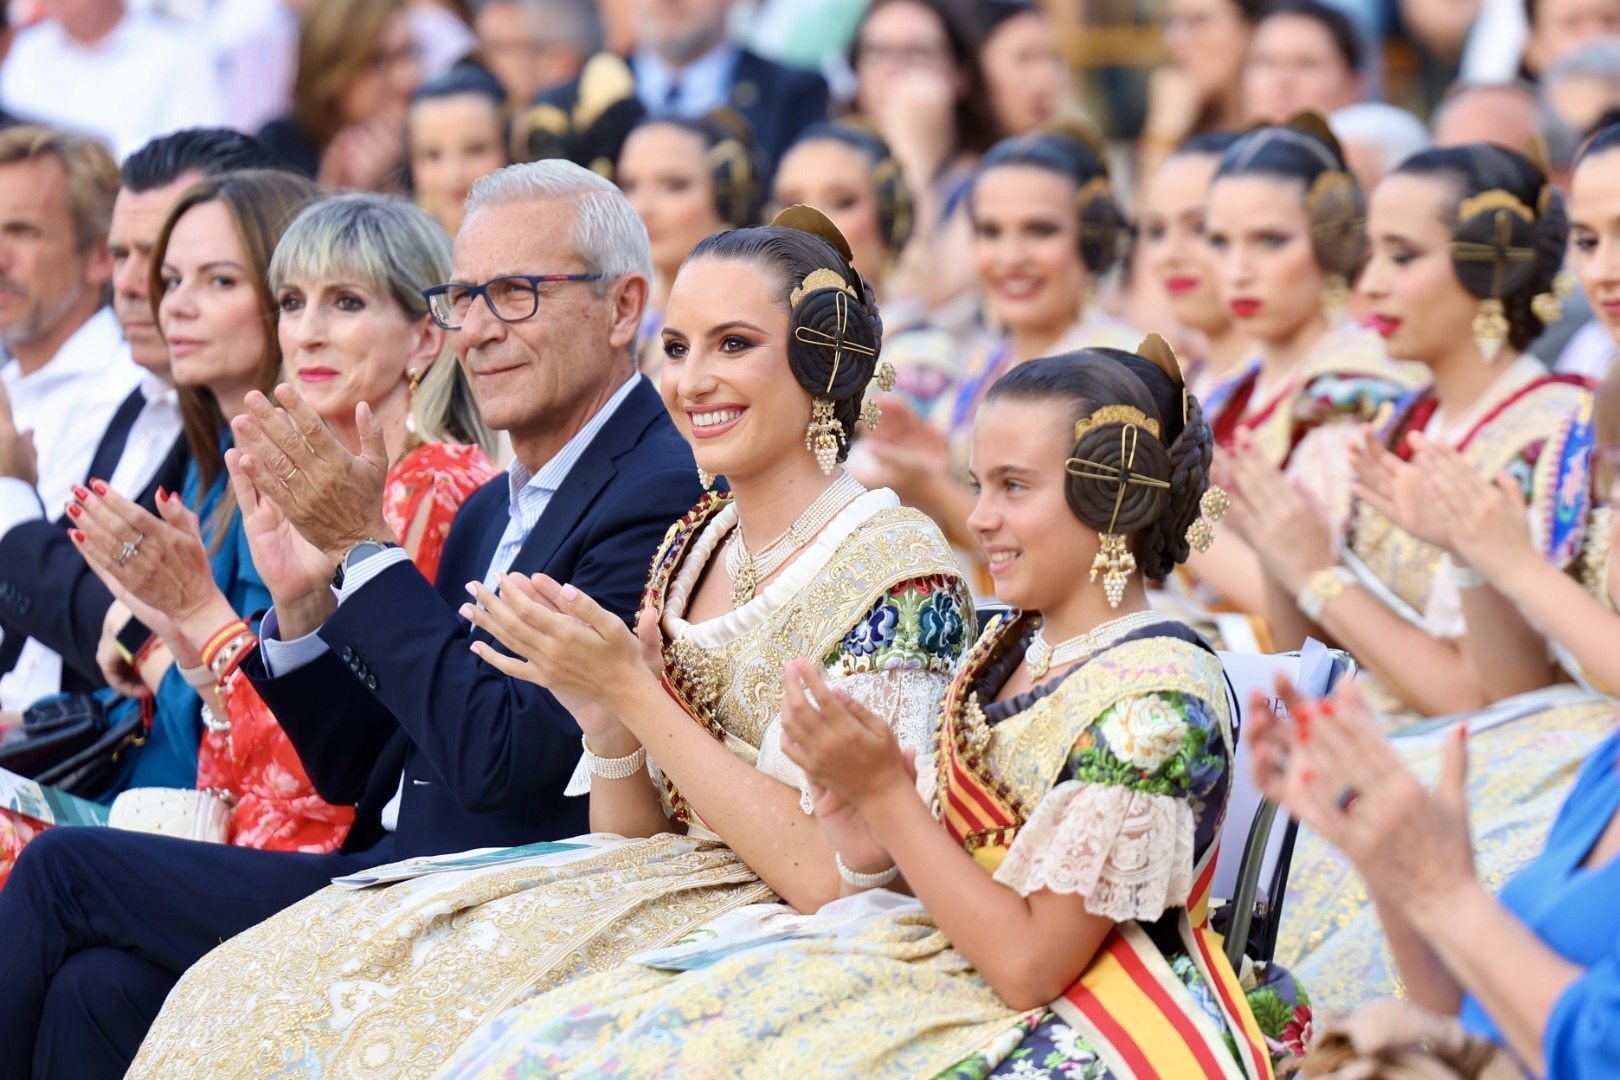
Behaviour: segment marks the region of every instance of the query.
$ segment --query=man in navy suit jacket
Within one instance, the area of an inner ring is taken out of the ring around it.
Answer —
[[[357,802],[357,821],[342,852],[321,856],[274,853],[93,829],[51,829],[25,848],[0,901],[0,960],[0,1076],[120,1076],[178,975],[214,944],[309,894],[335,876],[404,856],[554,838],[584,830],[588,808],[561,795],[580,749],[578,726],[549,693],[495,673],[469,650],[469,625],[456,614],[468,580],[495,581],[503,571],[547,572],[630,618],[653,551],[666,530],[700,495],[693,456],[632,359],[650,274],[646,235],[628,202],[610,183],[564,161],[514,166],[477,182],[455,250],[455,280],[476,286],[520,274],[566,277],[534,283],[532,307],[511,279],[492,294],[462,289],[466,303],[448,308],[456,350],[485,420],[510,434],[516,463],[465,503],[447,538],[436,587],[405,564],[381,520],[381,439],[374,431],[358,458],[341,449],[294,394],[284,394],[285,413],[259,396],[250,401],[251,422],[238,423],[229,467],[280,507],[301,534],[254,539],[258,565],[277,603],[261,648],[245,668],[290,735],[317,789],[328,799]],[[343,572],[337,598],[320,573],[286,569],[337,564]]]
[[[635,107],[620,107],[588,118],[580,116],[581,84],[593,74],[591,65],[576,79],[541,94],[534,104],[555,107],[548,112],[572,117],[576,122],[574,159],[593,167],[600,156],[611,166],[631,125],[638,116],[700,116],[720,107],[730,107],[745,119],[771,170],[806,127],[828,118],[828,86],[820,74],[779,65],[730,41],[725,31],[732,0],[692,0],[674,5],[666,0],[643,0],[638,6],[639,49],[627,59],[635,81]],[[585,95],[602,107],[598,88]],[[537,145],[529,135],[521,136],[534,153]],[[590,119],[590,130],[581,130],[580,121]]]

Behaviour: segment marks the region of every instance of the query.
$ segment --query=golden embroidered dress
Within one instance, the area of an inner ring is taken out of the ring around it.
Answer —
[[[991,701],[1023,658],[1035,623],[1017,616],[998,621],[969,653],[943,707],[936,767],[920,770],[919,789],[933,804],[944,828],[1002,883],[1026,896],[1041,889],[1085,897],[1088,910],[1119,923],[1083,974],[1052,1007],[1021,1014],[1007,1007],[912,898],[881,889],[834,901],[813,916],[773,920],[727,915],[674,948],[644,953],[615,971],[580,979],[514,1007],[470,1039],[444,1077],[633,1076],[753,1077],[826,1076],[918,1078],[937,1075],[1033,1074],[1019,1044],[1041,1043],[1040,1062],[1071,1064],[1056,1076],[1270,1077],[1264,1044],[1217,942],[1204,928],[1208,890],[1228,788],[1233,736],[1221,664],[1189,629],[1167,621],[1134,631],[1080,665],[1007,702]]]
[[[412,860],[371,872],[405,879],[360,890],[335,884],[225,943],[191,968],[172,992],[129,1076],[419,1077],[431,1074],[479,1024],[532,994],[617,964],[634,951],[668,943],[729,909],[752,903],[788,910],[739,858],[697,822],[671,784],[660,780],[667,804],[690,829],[638,840],[605,835],[457,858]],[[891,720],[902,743],[928,754],[937,707],[974,620],[950,550],[933,522],[880,489],[858,496],[772,581],[742,608],[695,624],[683,619],[689,596],[737,518],[728,498],[712,495],[672,528],[656,560],[644,603],[660,616],[667,639],[665,685],[699,722],[737,754],[807,797],[805,777],[780,751],[780,680],[787,659],[819,657],[829,679]]]
[[[1239,430],[1250,432],[1266,459],[1289,474],[1306,480],[1324,503],[1337,527],[1348,508],[1352,483],[1348,444],[1359,436],[1360,424],[1373,421],[1385,407],[1429,382],[1428,370],[1418,364],[1391,360],[1379,335],[1343,320],[1329,329],[1282,384],[1265,388],[1261,383],[1261,366],[1258,359],[1220,383],[1202,401],[1218,446],[1230,448]]]
[[[1454,447],[1484,476],[1505,470],[1523,484],[1535,546],[1555,565],[1582,575],[1606,603],[1608,516],[1590,512],[1588,462],[1592,440],[1590,391],[1582,380],[1550,375],[1528,356],[1503,373],[1466,415],[1445,422],[1431,393],[1418,394],[1400,404],[1385,432],[1386,443],[1403,456],[1405,435],[1414,430]],[[1539,854],[1551,822],[1585,758],[1613,730],[1615,702],[1579,685],[1564,684],[1506,699],[1470,719],[1469,800],[1478,871],[1493,890]],[[1310,988],[1316,1007],[1338,1011],[1397,992],[1398,986],[1379,923],[1358,875],[1343,857],[1303,829],[1293,860],[1276,958]],[[1459,596],[1444,553],[1401,530],[1368,505],[1355,506],[1344,559],[1361,585],[1398,615],[1438,638],[1459,639],[1466,633]],[[1392,742],[1405,761],[1431,783],[1438,777],[1444,729],[1457,717],[1424,721],[1366,671],[1359,679],[1370,700],[1388,716]]]

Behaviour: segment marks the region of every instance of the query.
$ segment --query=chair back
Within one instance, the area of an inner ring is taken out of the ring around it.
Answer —
[[[1218,916],[1226,936],[1226,950],[1235,968],[1246,953],[1257,962],[1270,962],[1275,948],[1284,891],[1297,823],[1263,798],[1253,782],[1248,739],[1243,738],[1251,696],[1258,691],[1274,710],[1285,711],[1287,707],[1275,696],[1275,677],[1285,673],[1307,698],[1328,695],[1341,677],[1354,676],[1355,664],[1349,655],[1309,639],[1299,652],[1278,654],[1220,653],[1232,702],[1236,743],[1223,837],[1212,885],[1212,899],[1224,902]]]

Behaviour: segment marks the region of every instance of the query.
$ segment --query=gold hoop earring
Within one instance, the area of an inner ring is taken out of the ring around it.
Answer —
[[[846,434],[841,423],[835,416],[835,405],[830,399],[814,398],[811,421],[806,434],[806,448],[814,453],[821,471],[830,476],[837,468],[838,453]]]

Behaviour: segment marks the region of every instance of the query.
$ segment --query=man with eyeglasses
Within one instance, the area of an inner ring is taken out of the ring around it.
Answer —
[[[455,248],[453,281],[428,288],[432,316],[448,328],[485,422],[509,433],[516,457],[509,470],[466,500],[446,540],[437,583],[429,585],[409,562],[380,516],[386,458],[378,429],[362,415],[362,454],[346,451],[290,387],[279,388],[276,403],[254,393],[227,460],[245,505],[273,501],[297,532],[254,537],[254,556],[275,601],[259,646],[241,665],[285,728],[322,797],[356,805],[356,821],[341,851],[319,856],[269,852],[100,829],[52,829],[27,847],[0,898],[0,925],[30,929],[0,936],[0,1075],[122,1076],[174,981],[209,948],[345,874],[404,858],[587,833],[589,801],[562,796],[580,753],[580,727],[549,692],[502,675],[469,651],[471,640],[492,641],[458,615],[468,581],[497,587],[505,573],[547,573],[629,619],[637,606],[647,565],[668,526],[701,498],[694,460],[650,383],[636,372],[633,352],[651,274],[646,234],[628,201],[610,182],[563,161],[506,168],[476,182]],[[335,571],[329,586],[286,568],[313,564]]]

